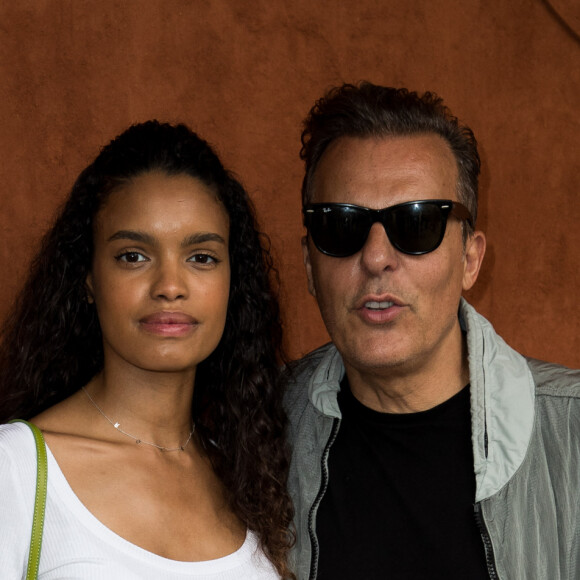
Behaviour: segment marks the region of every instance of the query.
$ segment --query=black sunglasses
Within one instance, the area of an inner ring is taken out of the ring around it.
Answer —
[[[473,228],[473,220],[470,212],[463,204],[449,200],[430,199],[402,203],[379,210],[343,203],[319,203],[306,205],[303,209],[304,223],[317,249],[324,254],[335,257],[345,257],[353,255],[361,250],[365,244],[372,226],[376,222],[381,223],[384,227],[390,242],[396,249],[405,254],[420,255],[434,251],[442,242],[446,229],[447,220],[450,215],[467,222]]]

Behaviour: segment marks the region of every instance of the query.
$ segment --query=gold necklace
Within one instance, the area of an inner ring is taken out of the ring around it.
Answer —
[[[195,431],[195,423],[188,437],[184,444],[178,447],[170,448],[166,447],[150,442],[145,441],[130,434],[120,428],[120,423],[110,419],[93,399],[85,388],[86,387],[82,387],[82,390],[86,395],[91,403],[108,422],[118,431],[124,435],[136,441],[136,444],[145,444],[156,448],[163,452],[180,451],[184,451],[191,439]]]

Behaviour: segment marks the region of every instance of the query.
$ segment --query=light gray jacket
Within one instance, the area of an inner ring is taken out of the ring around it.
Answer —
[[[460,322],[467,335],[471,389],[472,435],[476,489],[474,507],[487,555],[490,578],[505,580],[579,580],[580,573],[580,371],[525,358],[513,350],[497,335],[489,322],[462,299],[460,310]],[[299,580],[316,578],[318,547],[315,531],[316,512],[328,481],[327,463],[328,453],[340,425],[341,414],[337,402],[337,395],[344,370],[341,357],[333,345],[329,343],[299,361],[294,368],[288,388],[286,403],[290,419],[290,441],[294,449],[289,478],[289,487],[295,503],[297,542],[293,555],[295,571]]]

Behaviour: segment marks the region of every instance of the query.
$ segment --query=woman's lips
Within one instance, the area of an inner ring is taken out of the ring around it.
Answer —
[[[194,318],[182,312],[157,312],[143,317],[140,321],[141,327],[148,333],[164,336],[183,336],[192,332],[198,326],[198,321]]]

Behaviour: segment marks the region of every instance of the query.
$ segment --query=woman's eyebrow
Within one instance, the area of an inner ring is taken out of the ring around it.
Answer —
[[[144,243],[150,245],[156,245],[157,243],[155,237],[147,233],[139,231],[131,230],[120,230],[109,237],[107,241],[121,240],[125,239]]]
[[[147,244],[153,246],[158,245],[158,240],[150,234],[144,232],[132,230],[120,230],[109,237],[107,241],[124,240],[130,240]],[[182,247],[186,247],[206,242],[215,242],[226,245],[224,238],[220,234],[209,232],[199,232],[201,233],[192,234],[184,238],[181,244]]]
[[[211,241],[226,245],[224,238],[220,235],[216,233],[206,232],[202,232],[188,236],[184,239],[182,243],[182,247],[186,247],[197,244]]]

